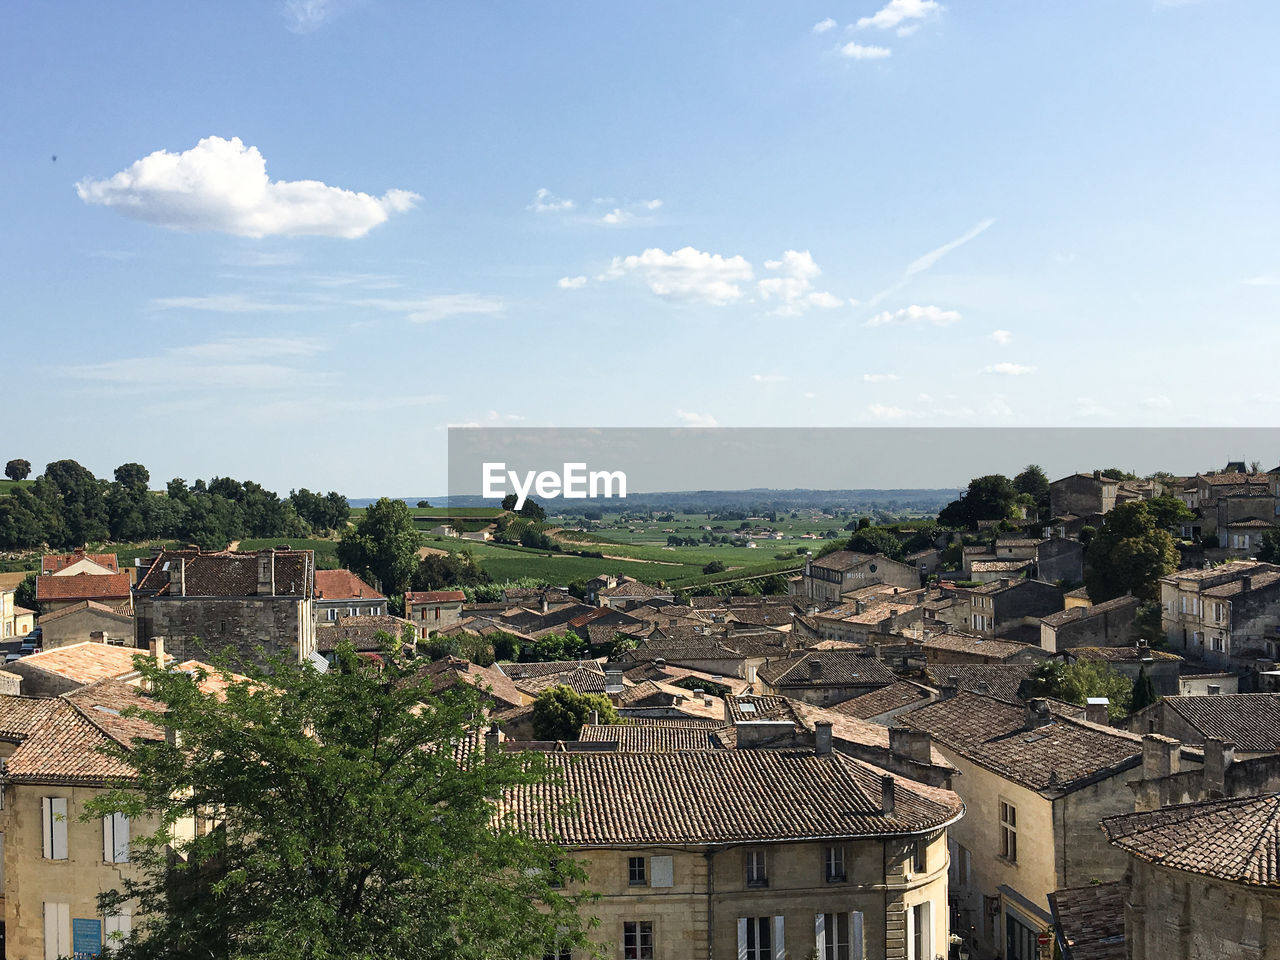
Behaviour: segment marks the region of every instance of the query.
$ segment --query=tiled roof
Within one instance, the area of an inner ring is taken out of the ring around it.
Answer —
[[[1238,750],[1246,752],[1280,751],[1280,693],[1239,693],[1230,694],[1168,697],[1163,700],[1164,708],[1173,711],[1206,738],[1233,742]]]
[[[1259,561],[1241,560],[1234,560],[1213,567],[1181,569],[1167,575],[1164,579],[1178,581],[1196,581],[1228,575],[1227,579],[1249,575],[1254,576],[1264,573],[1280,572],[1280,566]]]
[[[17,672],[24,673],[28,669],[36,669],[63,677],[81,684],[88,684],[105,679],[117,679],[134,673],[133,656],[147,653],[137,648],[86,641],[29,655],[16,662],[21,666],[8,665]]]
[[[1041,618],[1043,622],[1055,627],[1061,626],[1072,621],[1088,619],[1100,615],[1131,607],[1136,612],[1139,602],[1137,598],[1130,596],[1121,596],[1108,601],[1084,607],[1078,606],[1065,609]]]
[[[1129,645],[1121,647],[1079,647],[1069,648],[1068,653],[1078,659],[1109,662],[1141,662],[1149,659],[1154,662],[1179,662],[1183,659],[1175,654],[1147,647]]]
[[[497,667],[483,667],[465,660],[451,657],[432,664],[422,671],[433,678],[433,692],[441,692],[460,682],[469,682],[485,692],[497,702],[499,708],[521,706],[526,699],[516,685]]]
[[[922,644],[927,657],[930,650],[947,651],[979,655],[997,660],[1002,660],[1040,649],[1029,644],[1015,643],[967,635],[949,631],[927,637]]]
[[[1142,744],[1139,736],[1068,717],[1051,708],[1049,721],[1033,729],[1026,729],[1026,708],[989,697],[965,692],[897,718],[901,724],[930,732],[937,743],[1013,781],[1037,791],[1066,792],[1098,776],[1141,763]]]
[[[885,685],[894,683],[896,678],[892,671],[879,660],[842,651],[823,651],[819,653],[807,652],[792,658],[770,662],[758,670],[758,677],[773,686],[861,685]],[[815,663],[820,665],[820,676],[815,680],[811,676]]]
[[[799,717],[795,710],[796,702],[781,696],[731,696],[724,698],[729,722],[745,722],[763,720],[786,720],[799,724]]]
[[[466,594],[462,591],[410,591],[405,593],[405,603],[442,603],[465,602]],[[317,579],[320,573],[317,572]]]
[[[531,662],[527,663],[505,662],[498,664],[503,673],[515,681],[550,675],[568,673],[583,667],[595,668],[603,674],[603,669],[597,660],[576,660],[567,661]]]
[[[971,562],[970,569],[975,572],[1013,572],[1026,569],[1034,565],[1035,561],[1031,559],[1021,559],[997,560],[975,560]]]
[[[1217,800],[1167,807],[1154,811],[1123,815],[1102,820],[1102,827],[1111,843],[1140,859],[1170,868],[1255,886],[1280,887],[1280,795]]]
[[[275,597],[310,597],[313,589],[313,555],[311,550],[278,549],[258,552],[230,552],[204,553],[195,549],[165,550],[156,557],[138,582],[138,590],[165,595],[178,592],[171,588],[170,579],[179,561],[185,561],[183,572],[186,596],[197,597],[221,596],[226,597],[246,597],[258,595],[258,561],[261,553],[270,556],[274,572]]]
[[[747,749],[651,753],[619,752],[547,755],[555,775],[542,782],[516,788],[507,796],[502,812],[512,815],[517,825],[540,839],[554,839],[569,846],[626,846],[656,844],[730,844],[742,842],[871,837],[933,831],[961,816],[964,806],[954,793],[893,776],[895,805],[891,815],[881,812],[883,771],[838,753],[819,756],[812,751]]]
[[[15,750],[6,763],[7,780],[22,783],[103,783],[121,779],[132,779],[134,772],[130,766],[118,759],[106,755],[101,751],[112,744],[112,738],[75,706],[64,699],[57,702],[48,715]]]
[[[406,627],[414,627],[411,621],[391,615],[358,615],[338,618],[335,622],[321,621],[316,628],[316,646],[319,651],[325,652],[335,650],[342,641],[349,641],[359,650],[377,650],[380,644],[374,638],[379,633],[387,633],[398,639]]]
[[[904,681],[900,681],[843,702],[831,708],[836,712],[861,719],[868,719],[928,699],[929,693],[917,685]]]
[[[941,689],[953,689],[949,678],[956,677],[959,689],[975,693],[982,693],[983,686],[987,695],[1010,702],[1019,702],[1018,691],[1023,683],[1036,669],[1035,663],[1000,664],[942,664],[929,665],[926,670],[926,676],[930,684]]]
[[[1120,880],[1081,887],[1060,889],[1048,895],[1059,939],[1065,943],[1069,960],[1122,960],[1126,957],[1124,916],[1125,888]]]
[[[8,695],[0,695],[0,740],[15,741],[23,739],[39,724],[58,703],[57,698]]]
[[[72,553],[43,555],[41,563],[41,574],[53,574],[85,559],[115,573],[119,572],[117,555],[113,553],[87,553],[82,550],[78,550]]]
[[[594,693],[604,694],[605,690],[605,675],[598,665],[592,662],[587,665],[568,672],[523,679],[516,681],[516,686],[535,696],[545,690],[555,686],[566,686],[581,694]]]
[[[1270,529],[1275,525],[1271,522],[1257,517],[1249,517],[1223,524],[1226,528],[1235,529]]]
[[[618,751],[633,753],[648,753],[716,749],[725,748],[725,743],[716,728],[704,723],[693,724],[682,721],[656,721],[646,724],[587,724],[583,726],[579,740],[589,742],[616,742]]]
[[[93,683],[66,694],[62,698],[79,708],[83,715],[119,744],[130,747],[135,739],[159,740],[164,738],[164,729],[141,717],[126,717],[121,714],[130,707],[160,711],[164,708],[154,701],[149,700],[138,687],[122,681],[109,679]]]
[[[54,622],[70,614],[87,610],[117,618],[123,621],[133,621],[133,614],[123,612],[114,605],[102,603],[95,600],[83,600],[60,608],[47,614],[42,615],[40,621],[42,625]]]
[[[315,570],[314,581],[315,599],[320,600],[361,599],[386,599],[385,596],[370,586],[349,570]],[[405,595],[408,601],[409,594]]]
[[[1206,596],[1216,598],[1223,598],[1240,595],[1245,592],[1244,578],[1238,578],[1226,583],[1204,589],[1202,593]],[[1280,571],[1274,570],[1255,572],[1249,575],[1249,592],[1261,590],[1274,585],[1280,581]]]
[[[116,599],[130,597],[130,579],[128,573],[100,574],[83,573],[67,575],[45,575],[36,577],[36,598],[38,602],[90,599]]]
[[[603,589],[597,592],[597,596],[601,597],[622,599],[631,598],[646,600],[662,597],[670,599],[673,595],[671,589],[655,587],[638,581],[625,583],[621,582],[615,587]]]
[[[835,571],[848,571],[872,559],[874,556],[846,550],[841,550],[830,553],[811,562],[811,567]]]

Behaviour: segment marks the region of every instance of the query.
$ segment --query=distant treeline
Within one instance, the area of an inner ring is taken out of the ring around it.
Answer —
[[[582,514],[584,510],[631,514],[653,511],[693,514],[740,512],[744,515],[757,516],[772,512],[815,509],[830,513],[868,513],[878,510],[894,513],[936,513],[962,492],[954,488],[940,489],[905,489],[789,490],[755,489],[736,491],[716,491],[712,490],[632,494],[625,498],[548,499],[543,504],[549,514]],[[457,508],[495,505],[477,496],[455,496],[430,501],[435,504]]]
[[[150,474],[142,464],[128,462],[115,469],[113,481],[101,479],[72,459],[51,463],[33,483],[14,487],[0,498],[0,549],[13,550],[42,546],[69,548],[89,543],[176,540],[197,544],[204,549],[222,549],[231,541],[244,538],[301,537],[343,529],[350,513],[346,497],[336,492],[321,495],[301,488],[284,498],[254,482],[221,477],[189,483],[180,477],[169,481],[164,492],[149,490]]]

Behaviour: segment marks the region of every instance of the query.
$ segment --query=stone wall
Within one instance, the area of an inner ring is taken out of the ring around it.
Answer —
[[[292,597],[172,597],[162,596],[140,598],[137,610],[137,645],[145,649],[152,637],[164,636],[166,652],[181,662],[190,659],[209,660],[228,648],[234,657],[252,660],[259,658],[258,647],[268,657],[301,658],[314,649],[314,616],[311,601]]]

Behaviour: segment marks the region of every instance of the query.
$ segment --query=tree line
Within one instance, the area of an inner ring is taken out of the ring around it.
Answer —
[[[15,550],[43,547],[70,548],[90,543],[177,540],[197,544],[203,549],[223,549],[230,541],[245,538],[297,538],[345,530],[349,509],[346,497],[334,490],[324,495],[299,488],[284,499],[256,482],[221,477],[189,483],[181,477],[169,480],[163,492],[150,490],[150,472],[140,463],[125,463],[116,468],[110,481],[95,476],[90,470],[72,459],[48,463],[43,474],[30,484],[15,486],[0,499],[0,549]]]

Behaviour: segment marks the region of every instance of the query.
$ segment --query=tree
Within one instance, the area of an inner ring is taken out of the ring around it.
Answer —
[[[33,572],[27,574],[21,582],[15,589],[14,604],[30,610],[37,610],[36,593],[36,584],[37,574]]]
[[[494,816],[505,795],[545,780],[549,769],[539,755],[473,748],[482,720],[482,693],[465,683],[433,695],[429,678],[390,653],[371,663],[344,643],[330,673],[280,659],[268,671],[251,667],[245,680],[221,668],[215,671],[225,693],[210,692],[203,669],[194,676],[158,668],[148,657],[135,658],[155,706],[129,707],[130,714],[172,731],[174,736],[114,747],[114,756],[137,772],[136,780],[93,801],[85,818],[120,812],[131,818],[133,875],[99,898],[108,915],[134,901],[134,935],[113,954],[123,960],[269,958],[404,957],[458,960],[541,955],[551,943],[588,948],[579,908],[591,895],[565,893],[557,883],[586,875],[561,849],[516,830]],[[178,828],[194,813],[215,818],[214,829],[188,836]],[[137,828],[147,821],[160,824],[151,834]]]
[[[149,471],[140,463],[130,462],[118,466],[114,472],[114,478],[116,482],[121,484],[132,491],[146,492],[149,482]]]
[[[952,502],[939,513],[938,522],[946,526],[961,528],[974,528],[982,521],[997,521],[1009,518],[1018,494],[1011,480],[1002,475],[987,475],[971,480],[965,493],[958,499]]]
[[[1059,660],[1042,662],[1020,687],[1019,696],[1024,699],[1048,697],[1083,706],[1089,698],[1105,697],[1109,700],[1108,713],[1110,720],[1118,720],[1128,715],[1133,688],[1129,679],[1103,662],[1082,660],[1077,660],[1068,665]]]
[[[424,499],[417,502],[417,507],[423,509],[430,508],[430,504],[428,500]]]
[[[527,499],[518,512],[520,516],[533,521],[538,522],[545,520],[546,514],[544,508],[531,499]]]
[[[65,546],[80,546],[90,542],[105,540],[109,533],[107,512],[104,494],[106,485],[95,477],[92,472],[73,460],[62,460],[48,464],[42,477],[36,481],[36,486],[45,485],[51,499],[54,490],[61,501],[60,519],[61,523],[56,540],[52,541]]]
[[[591,710],[597,710],[598,722],[604,724],[615,724],[620,722],[619,714],[605,694],[580,694],[564,684],[545,689],[534,702],[532,714],[532,731],[535,739],[547,741],[577,741],[583,726],[590,721]]]
[[[1157,702],[1159,698],[1153,683],[1144,666],[1142,666],[1134,682],[1131,697],[1131,712],[1136,712]]]
[[[362,578],[371,577],[379,583],[383,592],[389,595],[404,593],[418,565],[419,536],[409,509],[403,500],[382,498],[369,507],[353,528],[345,532],[337,547],[339,562]]]
[[[1021,473],[1017,474],[1013,480],[1013,486],[1018,493],[1029,495],[1034,501],[1040,515],[1046,515],[1050,509],[1050,487],[1048,479],[1042,468],[1036,464],[1028,464]]]
[[[1165,495],[1145,501],[1148,511],[1151,515],[1154,526],[1158,529],[1170,531],[1194,519],[1194,514],[1179,497]]]
[[[1172,538],[1165,530],[1158,529],[1145,503],[1137,500],[1118,505],[1106,514],[1101,528],[1085,550],[1085,583],[1092,603],[1099,603],[1130,593],[1144,600],[1158,600],[1158,580],[1177,568],[1178,554]]]
[[[516,494],[512,493],[505,496],[501,502],[501,508],[505,511],[515,511],[519,498]]]
[[[479,585],[491,582],[491,576],[478,566],[472,554],[468,551],[444,555],[429,554],[421,559],[412,575],[411,588],[417,591],[430,591]]]
[[[24,459],[14,459],[7,462],[5,468],[5,476],[14,481],[19,481],[24,480],[30,475],[31,469],[31,465],[29,461]]]
[[[727,569],[726,564],[719,560],[712,560],[705,565],[702,569],[703,575],[710,575],[723,572]]]
[[[882,527],[868,527],[859,529],[849,540],[848,549],[854,552],[868,554],[882,554],[894,560],[901,560],[903,553],[903,547],[901,541]]]
[[[1257,559],[1270,563],[1280,563],[1280,529],[1274,528],[1263,533],[1260,546],[1256,555]]]

